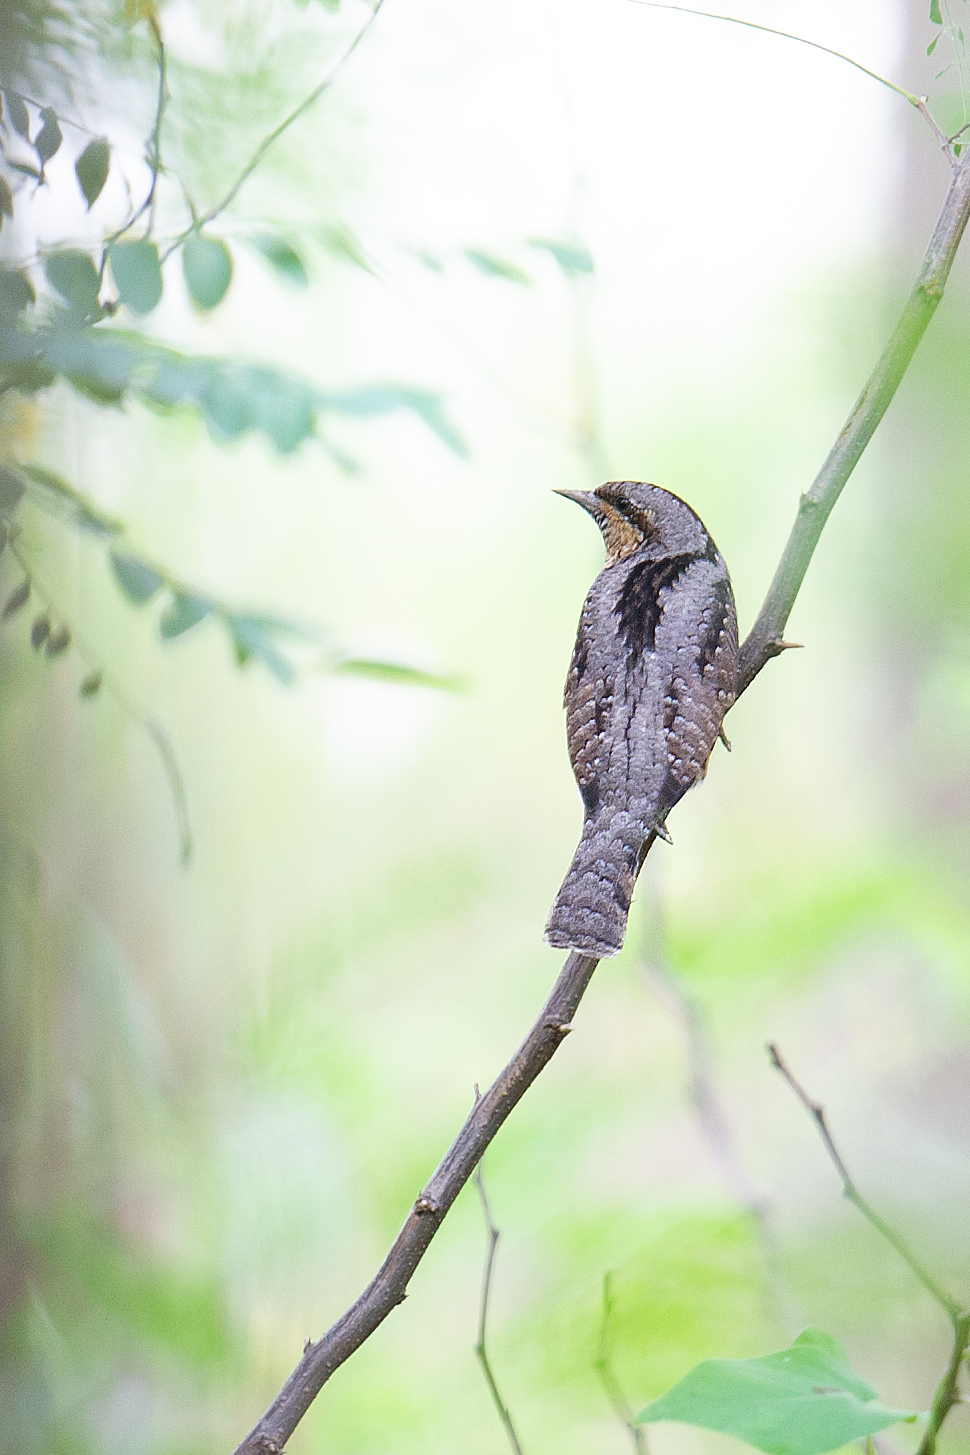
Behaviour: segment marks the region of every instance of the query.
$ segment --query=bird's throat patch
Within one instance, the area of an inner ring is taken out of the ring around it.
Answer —
[[[609,502],[601,500],[601,509],[602,513],[601,528],[604,537],[609,565],[624,559],[641,547],[645,539],[644,531]]]

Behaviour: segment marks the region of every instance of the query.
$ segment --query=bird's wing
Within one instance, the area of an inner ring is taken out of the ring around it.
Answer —
[[[568,753],[588,817],[595,811],[600,799],[599,770],[604,729],[613,703],[615,672],[599,645],[594,625],[594,605],[591,591],[583,607],[564,691]]]
[[[735,604],[727,572],[720,559],[713,561],[699,560],[690,568],[690,589],[670,595],[657,635],[658,652],[669,657],[669,673],[663,701],[663,726],[668,770],[660,794],[660,803],[668,811],[705,772],[725,714],[734,701],[737,675],[738,635]]]

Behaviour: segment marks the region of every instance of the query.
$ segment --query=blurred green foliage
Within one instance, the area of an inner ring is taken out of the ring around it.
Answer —
[[[643,115],[670,52],[570,8],[559,33],[582,51],[566,68],[586,109],[543,143],[556,95],[511,9],[397,19],[388,4],[345,86],[285,136],[225,213],[201,226],[268,132],[317,84],[367,17],[364,7],[195,3],[160,7],[169,76],[156,215],[103,246],[147,192],[159,80],[150,8],[7,6],[0,17],[5,147],[16,164],[0,197],[7,460],[0,481],[0,597],[29,588],[0,645],[0,1451],[185,1455],[233,1448],[318,1332],[356,1297],[472,1100],[520,1040],[557,967],[538,937],[579,821],[561,740],[560,687],[579,604],[598,563],[598,542],[552,498],[552,485],[588,486],[596,449],[610,473],[654,478],[689,496],[715,531],[750,619],[797,497],[842,420],[903,282],[881,271],[878,235],[772,281],[728,343],[686,319],[684,194],[651,168],[669,149],[669,112],[576,161],[553,205],[541,188],[634,67],[630,125]],[[812,1322],[833,1334],[890,1405],[923,1409],[945,1358],[947,1332],[923,1295],[846,1207],[811,1129],[770,1078],[762,1043],[777,1038],[824,1102],[859,1182],[956,1288],[966,1287],[970,739],[965,406],[969,303],[960,272],[890,419],[827,532],[793,624],[808,649],[775,664],[731,716],[732,741],[645,870],[628,952],[599,971],[574,1033],[490,1151],[485,1172],[501,1235],[493,1299],[491,1357],[529,1454],[624,1450],[630,1442],[594,1375],[604,1273],[613,1272],[616,1376],[636,1409],[707,1359],[763,1356]],[[472,1355],[485,1236],[474,1196],[463,1195],[417,1274],[408,1301],[333,1381],[291,1445],[295,1452],[495,1452],[503,1438]],[[689,84],[721,118],[724,166],[792,125],[791,80],[758,73],[752,118],[719,38]],[[816,78],[802,102],[825,180],[800,179],[808,216],[825,215],[839,165],[856,195],[875,149],[821,136],[833,107]],[[198,844],[190,871],[177,865],[169,788],[144,736],[163,722],[177,758]],[[692,289],[780,180],[756,148]],[[705,1074],[728,1140],[707,1120],[683,1006],[706,1024]],[[722,1437],[676,1429],[651,1432],[657,1454],[726,1450]],[[661,234],[676,247],[653,276],[640,255]],[[532,87],[538,106],[526,133],[515,107]],[[49,658],[45,644],[70,625],[71,647]],[[957,1417],[947,1449],[967,1444]]]

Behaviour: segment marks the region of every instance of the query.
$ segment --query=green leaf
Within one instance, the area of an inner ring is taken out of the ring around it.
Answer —
[[[943,22],[943,18],[940,9],[939,0],[930,0],[929,17],[931,23],[942,26]]]
[[[939,41],[940,37],[936,36],[929,44],[926,50],[926,55],[928,56],[932,55]]]
[[[112,272],[121,300],[134,314],[141,315],[149,313],[158,303],[162,294],[163,282],[157,246],[146,238],[134,241],[119,242],[112,245],[109,252]]]
[[[7,322],[13,321],[35,301],[35,292],[26,271],[0,267],[0,320]]]
[[[0,218],[5,216],[12,218],[14,214],[13,195],[9,184],[5,178],[0,175]]]
[[[49,659],[63,654],[71,644],[71,633],[68,627],[62,625],[46,637],[45,654]]]
[[[23,609],[29,598],[31,585],[29,577],[23,580],[6,599],[1,613],[3,621],[8,619]]]
[[[287,280],[301,287],[307,287],[309,282],[308,274],[303,260],[292,244],[281,238],[265,234],[257,234],[249,237],[250,244],[257,249],[270,265]]]
[[[110,561],[116,578],[122,590],[133,604],[140,605],[151,599],[165,584],[164,578],[152,567],[136,556],[112,552],[110,556]]]
[[[177,592],[162,614],[159,624],[160,634],[166,640],[173,639],[185,633],[213,612],[213,603],[205,598],[189,593]]]
[[[42,341],[44,361],[67,378],[76,389],[100,403],[118,402],[131,385],[136,371],[148,355],[141,341],[136,336],[113,330],[109,332],[90,328],[79,329],[72,324],[67,327],[56,325],[50,329],[37,331],[37,337]]]
[[[373,276],[378,276],[355,235],[345,225],[324,229],[320,236],[323,246],[336,258],[350,262]]]
[[[537,238],[529,240],[532,247],[548,251],[567,275],[591,274],[595,271],[593,261],[588,251],[581,242]]]
[[[79,686],[79,694],[82,699],[94,697],[99,693],[103,684],[103,670],[95,669],[86,675]]]
[[[230,285],[233,268],[232,256],[226,243],[222,239],[210,238],[196,231],[187,238],[182,251],[183,272],[192,302],[199,309],[205,311],[212,309],[223,299]]]
[[[35,651],[41,648],[50,635],[51,631],[51,622],[49,616],[44,614],[37,617],[32,624],[30,636],[32,646]]]
[[[400,408],[406,408],[417,414],[454,454],[467,459],[469,452],[466,443],[445,413],[440,396],[407,386],[388,384],[362,387],[321,396],[320,401],[322,407],[344,415],[365,418],[388,413]]]
[[[75,173],[89,210],[99,196],[106,182],[110,166],[110,146],[106,139],[100,138],[91,141],[75,161]]]
[[[296,679],[296,671],[292,664],[282,655],[273,639],[273,634],[288,630],[288,624],[278,622],[271,618],[231,614],[226,617],[238,664],[242,666],[252,659],[259,659],[283,685],[291,685]]]
[[[34,140],[33,144],[41,163],[42,168],[58,151],[63,141],[62,133],[53,109],[49,107],[43,107],[40,114],[43,125]]]
[[[318,398],[315,390],[306,383],[261,366],[223,364],[213,375],[203,393],[201,401],[207,417],[215,433],[230,439],[236,438],[249,428],[261,430],[269,436],[281,453],[289,453],[314,432]]]
[[[463,684],[457,677],[441,675],[404,665],[368,659],[348,659],[337,661],[330,670],[335,673],[361,677],[403,685],[413,685],[451,691],[461,691]]]
[[[5,95],[8,116],[14,129],[20,136],[29,141],[30,121],[29,112],[22,98],[16,93],[7,91]]]
[[[468,261],[486,276],[500,278],[522,285],[531,286],[532,280],[523,271],[513,264],[497,257],[493,254],[474,249],[466,249],[464,254]]]
[[[666,1394],[646,1407],[636,1418],[637,1423],[671,1420],[732,1435],[771,1455],[822,1455],[858,1438],[875,1433],[898,1421],[915,1419],[914,1412],[888,1409],[877,1402],[875,1390],[851,1370],[841,1346],[830,1336],[812,1327],[802,1332],[789,1348],[766,1357],[743,1360],[708,1360],[696,1366]]]
[[[83,251],[72,249],[52,254],[44,259],[44,273],[52,286],[74,310],[87,317],[100,316],[99,294],[100,282],[97,269],[91,257]]]

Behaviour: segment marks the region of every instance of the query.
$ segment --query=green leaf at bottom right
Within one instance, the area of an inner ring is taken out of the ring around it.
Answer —
[[[824,1455],[858,1438],[873,1434],[897,1422],[916,1419],[916,1412],[889,1409],[878,1402],[875,1389],[853,1372],[838,1341],[819,1330],[808,1327],[787,1349],[764,1357],[744,1360],[714,1359],[699,1364],[665,1394],[636,1415],[636,1423],[672,1421],[710,1429],[739,1438],[769,1455]]]

